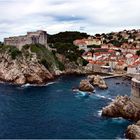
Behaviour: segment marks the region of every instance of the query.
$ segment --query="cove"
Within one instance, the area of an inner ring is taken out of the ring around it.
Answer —
[[[41,138],[48,139],[85,139],[113,139],[124,138],[124,134],[127,127],[131,122],[127,120],[120,118],[106,118],[101,116],[101,109],[112,101],[118,95],[130,95],[131,86],[129,81],[121,78],[117,78],[107,79],[106,81],[109,87],[108,90],[101,90],[96,88],[96,93],[88,97],[83,97],[77,92],[72,91],[72,87],[78,86],[81,79],[86,78],[83,76],[78,76],[72,75],[70,76],[63,76],[59,78],[55,81],[45,86],[40,87],[34,86],[18,86],[6,84],[0,84],[0,138],[5,138],[10,139],[14,138],[29,139],[37,139]],[[122,83],[118,85],[115,84]]]

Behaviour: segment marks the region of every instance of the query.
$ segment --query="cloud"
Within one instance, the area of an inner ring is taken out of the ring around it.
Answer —
[[[0,41],[5,37],[16,35],[24,34],[28,31],[31,31],[41,29],[45,30],[52,34],[62,31],[70,30],[74,30],[83,31],[91,34],[122,30],[127,29],[140,28],[140,16],[139,12],[140,6],[140,0],[68,0],[13,0],[0,0],[0,14],[1,12],[0,21]]]

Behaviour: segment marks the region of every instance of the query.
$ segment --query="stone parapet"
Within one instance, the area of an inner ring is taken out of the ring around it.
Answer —
[[[23,36],[12,37],[6,38],[4,40],[4,44],[6,45],[15,46],[19,49],[21,50],[23,48],[21,47],[27,44],[38,44],[38,43],[43,45],[47,47],[47,33],[48,32],[39,30],[35,32],[27,32],[27,35]]]
[[[136,77],[137,78],[133,78],[131,84],[132,88],[131,89],[131,99],[133,102],[134,103],[138,106],[140,107],[140,80]]]

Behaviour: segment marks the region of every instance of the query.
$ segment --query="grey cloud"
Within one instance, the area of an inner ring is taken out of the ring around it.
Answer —
[[[75,30],[84,31],[92,34],[97,33],[113,31],[125,29],[140,28],[140,17],[139,13],[140,5],[140,0],[0,0],[0,14],[1,12],[0,21],[0,41],[5,37],[18,34],[23,34],[27,32],[25,31],[31,30],[42,29],[46,30],[50,33],[56,33],[60,31],[71,30]]]
[[[53,16],[54,20],[60,22],[64,22],[64,21],[68,22],[71,21],[79,21],[87,19],[85,17],[71,16],[65,16],[61,15],[63,16]]]

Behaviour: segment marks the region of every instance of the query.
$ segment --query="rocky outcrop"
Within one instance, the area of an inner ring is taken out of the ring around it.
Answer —
[[[127,139],[140,139],[140,122],[139,120],[136,124],[130,125],[128,127],[126,131],[126,134],[125,135]]]
[[[94,91],[94,87],[92,86],[88,80],[82,80],[80,83],[79,90],[83,91],[92,92]]]
[[[11,82],[15,84],[23,84],[27,83],[34,84],[41,84],[45,83],[50,80],[54,79],[54,77],[44,66],[40,64],[36,61],[30,60],[23,57],[21,57],[17,59],[10,59],[12,58],[8,55],[10,54],[4,53],[6,54],[0,54],[0,80],[3,81],[7,82]]]
[[[24,84],[28,83],[33,84],[44,84],[49,81],[62,74],[84,74],[88,73],[88,72],[84,66],[79,65],[74,62],[70,62],[65,56],[58,54],[56,54],[56,56],[45,47],[46,46],[36,45],[29,45],[23,46],[22,50],[20,52],[16,47],[16,49],[12,46],[1,46],[0,51],[0,80],[6,82],[10,82],[16,84]]]
[[[88,78],[93,85],[96,86],[97,86],[101,89],[107,89],[108,87],[106,83],[102,77],[98,75],[97,76],[93,75],[89,76],[88,77]]]
[[[81,63],[76,64],[76,62],[72,62],[67,58],[63,55],[61,54],[56,53],[56,56],[61,63],[64,64],[65,70],[64,69],[63,74],[77,74],[81,75],[82,74],[86,74],[91,73],[91,71],[87,66],[83,66],[79,64]]]
[[[103,107],[102,114],[103,116],[112,117],[122,117],[126,119],[130,119],[136,121],[140,120],[140,108],[136,107],[134,103],[131,101],[129,97],[125,96],[118,96],[111,104],[104,108]]]
[[[68,74],[80,74],[78,75],[83,74],[87,74],[91,72],[85,67],[87,66],[79,66],[76,64],[74,63],[76,62],[71,62],[67,61],[63,64],[65,64],[65,73]]]

